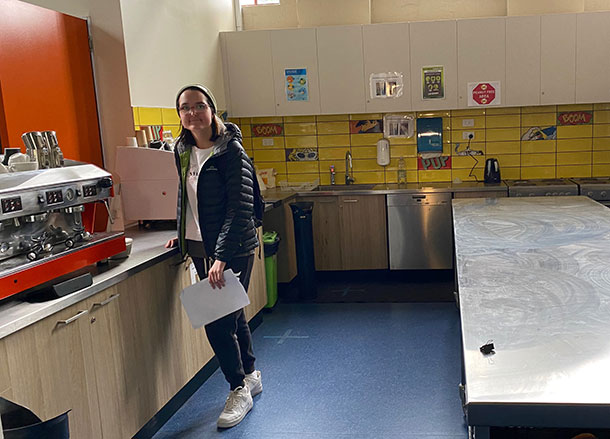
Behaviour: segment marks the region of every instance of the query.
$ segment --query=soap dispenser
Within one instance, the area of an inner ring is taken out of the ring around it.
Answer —
[[[390,162],[390,151],[389,149],[390,145],[388,139],[382,138],[377,143],[377,164],[381,166],[387,166]]]

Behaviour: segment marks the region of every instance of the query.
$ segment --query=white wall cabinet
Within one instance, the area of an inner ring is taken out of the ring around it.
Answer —
[[[542,15],[541,20],[541,105],[558,104],[570,104],[575,102],[576,42],[576,14],[562,14],[558,15]]]
[[[317,28],[317,44],[321,110],[321,114],[365,113],[365,100],[364,67],[362,35],[362,25],[354,26],[331,26]]]
[[[229,116],[233,117],[258,116],[272,116],[276,115],[275,108],[274,86],[272,64],[270,31],[254,31],[232,32],[222,34],[224,39],[225,55],[224,63],[227,69],[228,87]]]
[[[430,111],[468,107],[468,82],[501,81],[500,106],[521,106],[603,102],[610,100],[610,12],[584,13],[364,25],[334,26],[305,29],[233,32],[220,34],[230,115],[236,117],[406,111]],[[370,74],[389,72],[403,72],[403,96],[395,99],[372,99],[370,93]],[[285,71],[289,68],[307,68],[309,100],[305,101],[287,101]],[[443,66],[444,99],[422,99],[422,67]]]
[[[276,111],[276,115],[303,115],[318,114],[320,110],[320,101],[318,77],[318,69],[316,35],[316,29],[298,29],[276,30],[271,31],[271,49],[274,73],[273,78],[274,82]],[[307,100],[288,100],[286,74],[286,69],[306,69],[306,76],[308,96]]]
[[[503,105],[510,106],[540,105],[540,71],[541,67],[540,54],[541,29],[540,16],[524,16],[522,17],[507,17],[506,22],[506,81],[503,90]]]
[[[597,12],[577,14],[576,79],[576,102],[586,102],[590,103],[610,101],[610,12]]]
[[[500,81],[499,102],[503,105],[502,90],[505,84],[506,70],[505,62],[506,58],[505,52],[506,46],[505,32],[506,18],[486,18],[484,19],[472,19],[458,20],[457,24],[458,81],[458,100],[459,108],[468,108],[468,83],[475,82],[487,82]]]
[[[456,20],[442,21],[418,22],[410,23],[411,59],[411,74],[412,108],[416,110],[428,110],[451,109],[457,108],[457,67]],[[422,90],[422,68],[428,66],[444,66],[444,99],[423,99]]]
[[[391,23],[389,24],[382,24],[366,25],[362,27],[363,35],[364,63],[364,77],[366,89],[366,109],[367,113],[378,112],[405,111],[411,110],[411,100],[409,23]],[[371,98],[370,81],[371,74],[382,73],[388,73],[394,71],[403,75],[403,86],[402,95],[397,98]]]

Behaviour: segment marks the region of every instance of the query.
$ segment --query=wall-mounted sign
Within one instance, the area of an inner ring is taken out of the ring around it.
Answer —
[[[370,76],[370,81],[369,86],[371,99],[384,98],[397,98],[402,95],[403,87],[403,77],[402,73],[396,72],[389,72],[387,73],[372,73]]]
[[[567,112],[559,113],[558,118],[558,125],[578,125],[591,124],[592,122],[593,115],[591,112],[583,111],[573,111],[571,112]]]
[[[556,140],[557,129],[556,126],[543,127],[545,128],[537,127],[531,127],[524,132],[521,137],[522,141],[550,140]]]
[[[389,114],[384,116],[384,137],[389,138],[393,137],[410,138],[414,136],[414,127],[415,123],[413,115],[399,115]]]
[[[444,66],[429,66],[427,67],[422,67],[422,99],[444,99]]]
[[[289,101],[309,101],[308,88],[307,72],[305,68],[299,69],[285,69],[285,87],[287,99]]]
[[[489,82],[478,82],[468,83],[468,106],[496,106],[501,104],[501,90],[500,81],[493,81]]]
[[[271,137],[278,136],[282,135],[283,131],[283,124],[256,124],[252,126],[252,135],[255,137]]]
[[[285,150],[286,157],[286,161],[314,161],[318,160],[318,153],[317,148],[290,148]]]
[[[382,120],[352,120],[349,122],[350,126],[350,134],[369,133],[382,133]]]
[[[438,156],[440,157],[428,158],[419,157],[418,162],[418,170],[430,170],[451,169],[451,156]]]

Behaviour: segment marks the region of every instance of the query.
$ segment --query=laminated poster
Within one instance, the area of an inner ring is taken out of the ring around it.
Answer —
[[[308,86],[307,73],[305,68],[301,69],[285,69],[285,84],[287,101],[309,101],[308,90]]]
[[[444,99],[444,66],[430,66],[428,67],[422,67],[422,97],[424,100],[429,99]]]

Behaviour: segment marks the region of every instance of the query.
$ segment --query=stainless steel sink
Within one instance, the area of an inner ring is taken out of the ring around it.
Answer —
[[[374,188],[377,184],[352,184],[348,185],[321,185],[314,189],[314,191],[319,191],[323,192],[332,191],[342,191],[365,190],[370,190]]]

